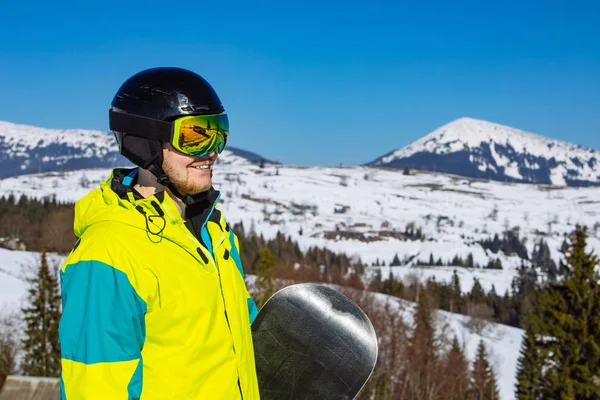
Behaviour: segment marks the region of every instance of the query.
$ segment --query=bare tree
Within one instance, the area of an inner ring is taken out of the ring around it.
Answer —
[[[18,372],[18,355],[20,351],[19,325],[20,321],[17,313],[8,311],[4,311],[0,312],[0,388],[3,385],[5,377]]]

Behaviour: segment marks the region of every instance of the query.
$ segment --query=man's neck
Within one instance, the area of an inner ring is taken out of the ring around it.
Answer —
[[[139,169],[136,185],[135,183],[134,188],[141,195],[145,198],[155,194],[162,191],[167,191],[175,203],[178,209],[181,216],[185,219],[185,204],[177,197],[173,195],[167,187],[158,183],[157,179],[150,171],[140,168]]]

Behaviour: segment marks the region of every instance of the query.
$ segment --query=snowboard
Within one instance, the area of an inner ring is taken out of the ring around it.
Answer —
[[[378,350],[376,333],[370,321],[361,309],[347,297],[327,286],[314,284],[296,284],[280,290],[269,299],[261,309],[251,327],[253,338],[257,373],[261,400],[316,400],[320,399],[343,400],[352,400],[366,383],[375,366]]]

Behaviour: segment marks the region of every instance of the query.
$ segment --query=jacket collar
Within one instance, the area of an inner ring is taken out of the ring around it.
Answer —
[[[217,223],[223,230],[220,211],[214,209],[220,197],[220,192],[215,189],[211,186],[210,190],[192,196],[193,202],[187,205],[185,213],[186,224],[190,230],[198,240],[206,245],[202,237],[202,230],[209,221]],[[138,167],[130,169],[115,169],[110,184],[110,189],[122,199],[139,205],[145,203],[144,198],[134,187],[137,180]],[[165,191],[161,191],[149,197],[155,197],[162,207],[168,207],[165,203]],[[220,238],[211,238],[216,242]],[[153,205],[154,209],[157,206]]]

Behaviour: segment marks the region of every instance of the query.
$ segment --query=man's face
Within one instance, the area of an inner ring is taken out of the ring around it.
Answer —
[[[215,150],[206,156],[202,157],[191,156],[178,151],[169,143],[163,143],[162,147],[163,155],[163,169],[176,189],[182,194],[191,195],[197,194],[208,190],[212,184],[212,171],[213,165],[218,155]]]

